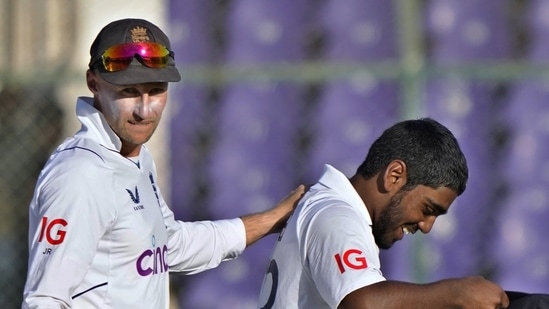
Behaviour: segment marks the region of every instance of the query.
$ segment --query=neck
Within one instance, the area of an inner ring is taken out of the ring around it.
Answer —
[[[127,145],[129,144],[123,142],[122,145],[120,152],[121,155],[125,157],[138,157],[140,152],[141,146],[142,145],[132,145],[134,144]]]
[[[376,205],[378,205],[377,198],[378,186],[376,182],[377,177],[373,177],[369,179],[366,179],[360,175],[356,174],[350,178],[350,182],[366,206],[368,212],[373,221],[376,214]]]

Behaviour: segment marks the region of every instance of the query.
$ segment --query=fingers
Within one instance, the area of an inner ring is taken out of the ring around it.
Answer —
[[[463,286],[466,290],[466,294],[470,295],[465,297],[471,299],[467,302],[471,305],[470,308],[492,308],[499,309],[508,308],[510,301],[508,296],[504,290],[498,285],[480,276],[471,276],[473,277],[464,278],[464,284]]]
[[[297,202],[303,195],[306,191],[307,187],[305,185],[301,184],[292,191],[290,193],[285,199],[287,201],[293,201],[296,205],[297,203]]]
[[[510,301],[508,296],[506,292],[504,291],[502,291],[501,302],[501,308],[508,308],[509,304],[510,306]]]
[[[292,191],[292,194],[297,194],[301,195],[307,190],[309,186],[305,186],[304,184],[300,184],[299,186]]]
[[[302,184],[301,184],[292,191],[277,204],[274,209],[276,211],[283,211],[288,213],[282,218],[285,219],[293,212],[302,196],[303,196],[306,190],[306,186]]]

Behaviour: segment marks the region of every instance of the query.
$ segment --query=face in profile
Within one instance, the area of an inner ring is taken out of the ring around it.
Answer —
[[[419,185],[412,189],[405,191],[402,189],[392,196],[387,204],[373,224],[373,232],[377,245],[382,249],[388,249],[397,241],[401,240],[405,234],[413,234],[419,230],[424,233],[429,233],[437,217],[446,213],[450,206],[457,196],[454,191],[446,187],[440,187],[435,189],[425,186]]]

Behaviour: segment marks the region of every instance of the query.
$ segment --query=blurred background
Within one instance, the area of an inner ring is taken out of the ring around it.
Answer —
[[[148,145],[158,162],[162,191],[180,220],[229,218],[269,208],[300,183],[314,183],[327,162],[350,176],[366,155],[370,143],[387,127],[402,119],[431,116],[448,126],[457,136],[469,161],[470,179],[466,192],[456,200],[449,214],[438,219],[431,234],[408,237],[382,254],[382,269],[387,278],[420,282],[481,273],[509,290],[549,293],[549,220],[549,0],[166,0],[160,1],[0,0],[0,81],[0,308],[19,308],[26,274],[27,240],[27,209],[38,173],[56,145],[79,128],[74,113],[76,96],[91,95],[84,84],[90,44],[100,29],[112,20],[128,17],[145,18],[160,26],[170,36],[183,81],[170,86],[170,101],[162,125]],[[273,235],[250,247],[240,259],[225,263],[215,270],[192,276],[172,275],[173,307],[189,309],[256,309],[259,290],[275,240]]]

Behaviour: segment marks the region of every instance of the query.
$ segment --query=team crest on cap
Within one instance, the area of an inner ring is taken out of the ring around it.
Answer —
[[[138,26],[130,30],[131,32],[131,36],[132,42],[136,42],[134,43],[149,41],[150,39],[147,33],[147,29],[146,28]]]

